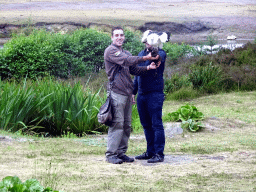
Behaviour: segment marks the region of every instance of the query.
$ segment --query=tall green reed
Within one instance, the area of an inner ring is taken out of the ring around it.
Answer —
[[[103,101],[99,96],[99,92],[93,93],[90,90],[87,85],[83,86],[80,82],[75,83],[73,86],[66,82],[56,81],[51,79],[47,79],[40,82],[40,86],[39,84],[37,90],[45,95],[52,93],[44,102],[49,103],[49,107],[45,111],[44,121],[42,123],[46,130],[51,133],[57,135],[64,134],[70,132],[77,134],[89,133],[103,127],[97,122],[97,115],[100,107]]]
[[[191,73],[189,73],[189,79],[192,83],[194,88],[206,93],[216,93],[220,90],[222,89],[223,75],[223,73],[220,67],[216,65],[213,65],[211,62],[205,66],[192,65],[191,68]]]
[[[34,91],[32,87],[28,87],[26,79],[25,78],[23,85],[15,82],[8,82],[4,83],[1,81],[0,104],[0,127],[5,130],[15,132],[23,128],[28,128],[28,126],[31,128],[39,127],[36,122],[40,122],[40,116],[36,115],[41,112],[37,110],[42,103],[42,101],[47,97],[38,97]]]
[[[93,94],[87,87],[87,85],[84,86],[79,83],[75,83],[73,86],[67,83],[51,79],[50,78],[27,82],[25,80],[22,85],[14,82],[4,82],[0,81],[1,92],[0,93],[0,128],[10,131],[27,130],[33,128],[33,131],[47,133],[53,135],[60,135],[69,132],[78,134],[87,133],[91,133],[95,131],[106,131],[106,127],[99,124],[97,120],[97,115],[100,107],[104,100],[99,95],[99,91]]]

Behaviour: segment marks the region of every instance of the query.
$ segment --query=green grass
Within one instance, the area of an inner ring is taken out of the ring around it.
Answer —
[[[85,134],[99,131],[99,132],[107,130],[106,128],[98,123],[97,118],[98,110],[104,101],[104,97],[100,97],[98,92],[92,93],[88,86],[77,82],[73,86],[69,83],[54,80],[46,78],[35,81],[25,81],[21,83],[5,81],[0,81],[0,85],[2,88],[0,92],[0,127],[7,131],[15,132],[19,131],[33,134],[41,133],[46,136],[49,135],[58,135],[65,134],[69,137],[71,137],[75,134]]]
[[[70,191],[152,191],[248,191],[255,191],[256,182],[256,171],[255,167],[256,157],[256,120],[254,116],[255,112],[255,103],[256,92],[240,92],[202,97],[189,101],[207,116],[203,123],[212,125],[215,129],[207,128],[195,133],[186,131],[182,134],[171,138],[167,137],[165,151],[166,159],[165,163],[151,166],[144,165],[140,160],[130,164],[114,165],[105,162],[106,140],[106,135],[89,135],[79,138],[67,135],[59,138],[46,138],[29,136],[0,131],[0,135],[13,138],[10,142],[1,139],[0,152],[0,160],[1,166],[0,180],[6,176],[12,176],[16,175],[23,181],[34,177],[44,186],[48,186],[57,190]],[[146,144],[142,133],[131,134],[127,155],[134,156],[146,151]],[[164,101],[164,113],[176,111],[185,102],[179,101]],[[181,158],[176,162],[171,160],[167,162],[167,158]],[[19,138],[23,138],[23,142],[17,142]],[[184,160],[185,157],[191,160]],[[231,108],[240,110],[235,111]]]

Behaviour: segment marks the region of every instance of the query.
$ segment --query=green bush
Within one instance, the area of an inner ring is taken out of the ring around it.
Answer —
[[[191,46],[184,43],[183,43],[180,45],[176,43],[172,43],[168,42],[163,45],[163,49],[166,53],[169,58],[173,63],[177,63],[177,60],[181,57],[185,56],[187,54],[192,52],[193,50],[193,48]]]
[[[99,70],[104,68],[104,51],[111,42],[110,34],[105,33],[91,29],[78,29],[71,34],[51,33],[47,32],[44,30],[34,30],[28,36],[24,34],[14,35],[10,41],[5,44],[4,48],[0,53],[0,71],[1,79],[11,78],[20,79],[26,77],[36,79],[35,77],[52,75],[56,77],[67,78],[77,76],[83,76],[87,73],[92,72],[99,72]],[[130,51],[133,55],[137,55],[144,47],[140,40],[140,33],[125,30],[126,42],[125,40],[124,48]]]
[[[215,65],[212,65],[212,63],[210,63],[206,66],[202,66],[192,65],[191,67],[191,71],[189,74],[189,79],[192,83],[194,88],[206,93],[216,93],[221,90],[222,90],[223,75],[222,71],[220,67]]]
[[[41,183],[35,179],[31,179],[27,180],[23,183],[17,176],[8,176],[4,178],[3,179],[0,183],[0,191],[3,192],[9,192],[7,191],[14,192],[58,192],[49,187],[45,188],[39,184]]]
[[[176,91],[173,92],[168,94],[166,97],[166,100],[187,100],[197,98],[199,95],[198,91],[192,88],[194,87],[191,86],[187,86],[189,87],[182,87]]]
[[[65,50],[65,52],[69,53],[71,57],[74,57],[76,65],[79,66],[79,63],[84,63],[85,65],[89,70],[90,71],[97,72],[101,69],[104,68],[104,52],[106,48],[110,45],[111,41],[111,39],[109,35],[105,33],[97,31],[93,29],[80,29],[76,31],[70,36],[70,43],[69,47]],[[74,65],[71,71],[76,69],[77,74],[81,70],[76,68]]]
[[[183,87],[188,87],[192,85],[192,84],[189,80],[188,76],[184,75],[181,75],[177,73],[174,73],[171,77],[170,79],[165,79],[164,84],[165,82],[164,91],[165,95],[169,95],[167,94],[172,93],[182,88]]]
[[[0,64],[1,68],[5,68],[6,71],[3,74],[3,76],[8,78],[12,77],[16,78],[25,77],[26,75],[31,78],[35,78],[37,76],[44,76],[47,69],[48,62],[45,58],[47,53],[40,51],[43,47],[47,47],[48,42],[47,39],[49,39],[47,34],[43,31],[38,31],[33,33],[32,33],[30,37],[23,35],[13,37],[10,41],[6,43],[2,51],[2,57],[3,63]],[[2,73],[1,76],[2,79]]]
[[[237,49],[235,52],[237,59],[237,65],[250,65],[254,67],[256,67],[256,44],[247,43],[244,48]],[[241,51],[238,51],[239,50]]]
[[[138,53],[144,49],[145,49],[145,47],[143,43],[141,41],[141,34],[140,34],[137,32],[133,32],[129,30],[126,30],[124,31],[125,35],[125,42],[123,46],[124,49],[130,51],[128,52],[132,52],[130,53],[135,56],[139,54]]]
[[[184,94],[184,87],[188,87],[188,82],[192,84],[194,89],[202,93],[217,93],[220,91],[248,91],[255,90],[256,88],[255,84],[256,80],[256,44],[248,43],[244,46],[236,49],[232,51],[228,49],[221,49],[215,54],[208,55],[204,55],[188,58],[186,60],[180,59],[179,64],[172,67],[175,72],[172,76],[172,79],[167,79],[165,82],[165,93],[177,91],[182,88],[181,92],[177,92],[177,98],[179,98],[180,93]],[[188,81],[183,82],[181,79],[186,79],[187,75],[189,77]],[[175,93],[172,97],[176,98]],[[170,98],[172,96],[167,96]]]
[[[66,78],[73,76],[82,76],[91,71],[97,71],[104,66],[103,56],[105,48],[110,44],[111,40],[107,34],[91,29],[80,29],[71,34],[50,33],[43,30],[34,30],[28,37],[23,34],[13,37],[10,41],[5,44],[4,48],[1,52],[1,59],[0,70],[2,79],[9,78],[14,78],[19,79],[26,76],[34,79],[37,77],[42,76],[53,75],[57,77]]]

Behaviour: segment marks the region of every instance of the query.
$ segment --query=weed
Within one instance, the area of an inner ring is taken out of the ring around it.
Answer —
[[[166,97],[166,100],[190,100],[198,97],[199,93],[197,90],[193,89],[193,87],[191,86],[187,87],[182,87],[178,90],[168,94]]]

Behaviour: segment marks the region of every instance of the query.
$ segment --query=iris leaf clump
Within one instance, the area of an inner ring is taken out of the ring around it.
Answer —
[[[174,122],[181,121],[182,121],[182,127],[183,129],[187,129],[194,132],[200,130],[203,126],[201,122],[200,121],[204,119],[204,117],[203,113],[198,111],[198,110],[195,106],[187,104],[183,106],[182,106],[175,112],[170,113],[168,114],[170,122],[171,121],[176,121]]]

